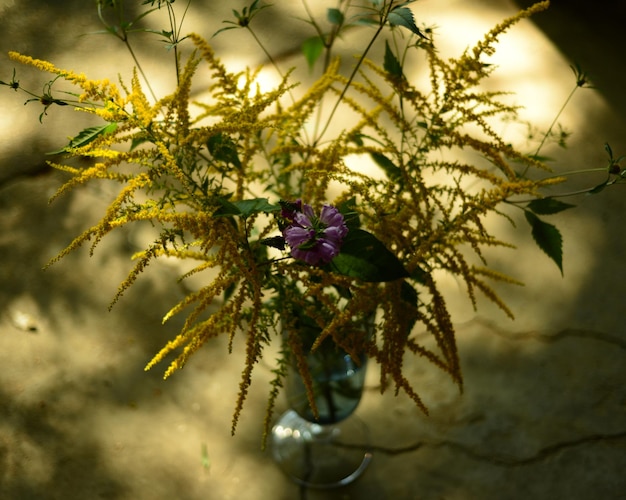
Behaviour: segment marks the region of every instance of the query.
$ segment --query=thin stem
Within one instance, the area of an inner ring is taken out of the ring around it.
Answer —
[[[576,84],[566,99],[556,115],[553,120],[547,131],[544,135],[537,149],[534,154],[534,156],[537,156],[545,144],[546,140],[550,135],[559,118],[576,92],[580,85]],[[522,174],[524,178],[531,165],[527,165]]]
[[[172,44],[174,51],[177,85],[180,83],[180,64],[178,48],[178,44],[180,41],[180,33],[187,13],[191,3],[191,0],[189,0],[183,12],[181,20],[179,24],[177,24],[176,19],[175,12],[173,8],[169,2],[168,5],[168,13],[170,21],[170,25],[172,32]]]
[[[340,104],[345,96],[368,53],[382,31],[386,22],[388,15],[391,10],[392,2],[388,4],[387,10],[382,16],[377,30],[360,57],[337,100],[331,111],[324,127],[313,143],[313,147],[316,147],[320,142],[322,138],[327,131],[334,116],[338,109]]]
[[[611,186],[617,183],[619,181],[615,180],[609,183],[609,177],[605,183],[591,187],[582,189],[559,194],[550,195],[548,198],[562,198],[580,195],[591,193],[595,190],[600,186],[607,187]],[[538,198],[532,198],[530,199],[510,201],[512,200],[504,200],[504,202],[515,206],[522,204],[530,203]]]
[[[172,32],[172,41],[174,52],[175,64],[176,76],[177,86],[180,82],[180,68],[179,63],[177,46],[178,38],[178,33],[175,13],[173,8],[169,2],[167,6],[170,25]]]
[[[321,29],[317,23],[315,22],[313,14],[306,0],[302,0],[302,3],[305,10],[311,22],[311,23],[317,32],[318,36],[323,39],[324,35],[323,31]]]
[[[608,168],[604,167],[598,167],[594,168],[583,169],[570,171],[563,174],[557,174],[543,178],[541,180],[548,180],[556,178],[565,177],[573,175],[577,175],[584,174],[599,172],[606,172]]]
[[[245,27],[250,34],[251,34],[257,44],[261,49],[282,80],[285,81],[285,76],[278,64],[274,58],[250,26],[249,24]],[[287,91],[290,98],[293,104],[295,104],[296,100],[290,88]],[[305,140],[307,137],[307,133],[304,129]]]
[[[323,41],[325,52],[323,71],[325,74],[330,64],[332,51],[332,47],[341,27],[339,26],[334,26],[327,38],[324,33],[317,22],[316,22],[312,12],[306,0],[302,0],[302,3],[312,25],[315,29],[320,39]],[[318,137],[319,130],[321,126],[322,115],[324,104],[324,94],[320,99],[317,109],[316,118],[313,133],[313,137]],[[344,0],[339,0],[339,7],[343,1]]]
[[[105,18],[102,11],[102,3],[98,1],[97,10],[99,19],[108,31],[121,40],[126,46],[138,70],[145,82],[154,101],[158,101],[156,94],[152,88],[148,79],[128,39],[128,34],[123,21],[123,9],[122,2],[115,3],[116,14],[119,22],[119,26],[110,25]]]
[[[146,84],[151,95],[155,102],[159,101],[152,87],[149,80],[146,75],[135,53],[132,48],[131,44],[130,44],[126,35],[121,39],[125,44],[135,63],[137,68]]]
[[[275,69],[280,77],[284,80],[284,74],[273,57],[269,52],[251,27],[249,25],[245,27],[253,37],[255,41],[264,53],[267,58],[270,62],[270,63]]]

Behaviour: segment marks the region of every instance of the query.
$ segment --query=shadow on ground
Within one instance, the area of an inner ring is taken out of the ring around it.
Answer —
[[[48,206],[47,201],[63,178],[43,168],[44,153],[64,142],[63,115],[54,109],[44,133],[36,120],[40,110],[26,107],[32,125],[22,136],[12,136],[0,149],[0,364],[0,491],[8,499],[103,498],[297,499],[299,489],[284,479],[260,448],[260,415],[264,410],[269,370],[261,366],[235,439],[228,433],[243,360],[227,355],[224,341],[209,345],[179,374],[164,382],[161,377],[167,362],[145,374],[144,364],[179,330],[179,319],[163,327],[159,318],[181,297],[175,268],[164,266],[153,269],[132,288],[110,314],[107,308],[119,282],[125,277],[134,248],[132,235],[122,232],[107,239],[92,259],[82,250],[44,272],[41,267],[100,214],[108,193],[94,190],[69,195]],[[609,498],[624,488],[623,373],[624,331],[620,312],[623,281],[622,194],[611,194],[599,201],[586,202],[602,236],[584,287],[547,321],[547,332],[477,320],[460,325],[462,362],[467,378],[463,397],[442,375],[417,362],[411,369],[434,413],[427,419],[407,399],[377,395],[375,366],[359,414],[370,426],[377,451],[369,472],[357,483],[338,492],[306,492],[309,500],[357,498],[430,499],[500,498],[505,490],[509,499],[586,498],[592,493]],[[617,115],[625,116],[624,69],[612,65],[619,60],[620,7],[589,10],[583,5],[554,1],[554,14],[544,13],[535,20],[570,59],[585,66]],[[0,48],[18,50],[42,57],[70,58],[78,43],[81,53],[101,42],[63,37],[69,31],[99,29],[90,3],[77,0],[60,4],[27,0],[2,11],[3,24],[8,27]],[[304,37],[299,27],[282,16],[266,17],[268,36],[279,37],[289,48]],[[202,29],[201,16],[230,18],[230,4],[215,11],[211,3],[202,2],[191,21]],[[529,291],[515,306],[520,316],[536,314],[538,300]],[[623,122],[594,115],[594,122],[619,124],[609,133],[626,148]],[[232,57],[242,48],[229,38],[221,42]],[[564,221],[578,238],[576,217]],[[577,254],[575,243],[566,249],[566,259]],[[1,79],[8,79],[6,63],[3,57]],[[10,113],[23,112],[21,101]]]

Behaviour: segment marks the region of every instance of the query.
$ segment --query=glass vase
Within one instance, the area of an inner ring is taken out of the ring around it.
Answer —
[[[305,384],[293,361],[285,383],[285,391],[290,409],[281,416],[272,429],[270,444],[274,459],[288,476],[296,483],[311,488],[332,488],[346,485],[360,476],[371,460],[367,426],[353,414],[359,403],[364,387],[367,359],[364,354],[356,361],[347,353],[335,345],[332,339],[327,339],[313,352],[307,352],[306,359],[312,380],[313,395],[318,414],[316,419],[308,398]]]

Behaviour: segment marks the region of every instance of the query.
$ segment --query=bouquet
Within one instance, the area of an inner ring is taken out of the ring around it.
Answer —
[[[482,294],[514,317],[492,283],[518,281],[489,267],[483,249],[512,246],[490,230],[486,220],[500,216],[514,223],[516,210],[529,223],[534,241],[562,271],[561,234],[545,217],[574,206],[546,189],[566,180],[566,175],[552,173],[540,151],[547,142],[563,140],[554,121],[535,150],[522,152],[496,131],[497,122],[516,119],[517,107],[506,102],[507,93],[484,90],[480,85],[497,69],[488,62],[500,37],[516,23],[549,7],[544,0],[493,27],[484,38],[455,58],[445,59],[438,54],[436,28],[418,25],[419,8],[397,0],[340,1],[320,19],[304,4],[304,25],[310,32],[292,61],[284,65],[265,44],[255,27],[272,8],[256,0],[234,13],[212,36],[228,37],[236,30],[254,39],[279,83],[265,91],[257,81],[261,68],[234,71],[222,62],[206,36],[182,31],[190,1],[146,0],[140,17],[126,20],[123,0],[97,0],[97,11],[106,32],[127,45],[135,67],[115,80],[96,80],[24,54],[10,53],[11,59],[52,74],[40,93],[21,87],[16,72],[1,85],[28,93],[28,100],[43,105],[40,121],[57,106],[93,114],[94,125],[76,133],[50,163],[69,175],[54,198],[89,182],[105,182],[119,186],[102,218],[75,238],[50,264],[85,244],[93,250],[108,233],[131,224],[149,223],[156,229],[154,240],[134,256],[135,263],[113,300],[112,306],[156,258],[176,258],[194,263],[180,280],[201,274],[204,285],[191,291],[163,317],[185,314],[182,331],[148,362],[147,370],[173,354],[165,378],[182,368],[192,355],[212,338],[227,335],[231,352],[235,336],[245,336],[241,382],[233,417],[234,433],[256,366],[271,343],[283,342],[269,389],[266,426],[288,371],[288,360],[294,361],[306,385],[311,386],[311,376],[303,359],[327,341],[355,356],[364,353],[380,367],[381,388],[406,393],[423,412],[428,410],[404,371],[405,364],[425,361],[436,365],[463,387],[453,323],[436,274],[444,272],[461,280],[472,304]],[[157,96],[133,49],[135,32],[150,32],[165,42],[177,83],[170,93]],[[369,33],[369,41],[353,61],[341,61],[335,54],[338,40],[356,31]],[[624,180],[619,161],[607,144],[606,180],[587,189],[591,194]],[[165,8],[171,25],[161,31],[142,27],[143,18]],[[428,69],[425,85],[414,82],[408,69],[418,64]],[[590,84],[583,71],[574,66],[574,91]],[[301,83],[290,63],[316,76],[309,85]],[[67,156],[90,159],[88,166],[68,166]],[[197,73],[209,73],[210,84],[202,86],[194,78]],[[433,347],[416,334],[424,331],[435,340]],[[371,321],[373,334],[353,326]]]

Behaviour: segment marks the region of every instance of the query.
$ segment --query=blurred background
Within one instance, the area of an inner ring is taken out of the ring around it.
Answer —
[[[211,342],[192,358],[184,370],[163,382],[165,363],[146,373],[143,366],[181,327],[177,319],[162,326],[161,317],[185,293],[176,282],[180,269],[173,263],[154,264],[109,313],[108,305],[131,266],[130,257],[147,237],[139,228],[108,236],[90,258],[88,248],[74,253],[45,271],[41,268],[77,235],[97,221],[111,193],[97,185],[70,193],[49,205],[48,200],[66,176],[47,167],[48,153],[65,145],[69,136],[94,123],[86,115],[53,105],[40,123],[41,105],[0,86],[0,429],[0,499],[301,499],[572,499],[619,498],[626,489],[626,329],[623,318],[626,191],[622,186],[575,200],[581,207],[550,218],[564,235],[564,276],[532,243],[524,226],[501,228],[519,246],[519,251],[490,254],[490,263],[524,280],[525,286],[500,289],[516,315],[514,322],[484,302],[474,312],[456,281],[444,282],[456,325],[466,390],[461,395],[445,375],[420,362],[408,368],[432,415],[424,416],[403,395],[379,394],[376,366],[370,366],[368,389],[356,415],[369,426],[375,451],[372,463],[362,478],[344,489],[327,492],[305,491],[290,483],[261,448],[262,421],[270,376],[269,366],[260,364],[235,437],[229,431],[243,361],[241,348],[229,357],[225,339]],[[499,67],[489,85],[514,91],[524,118],[547,128],[576,82],[569,65],[579,64],[596,88],[579,90],[560,120],[571,134],[568,149],[548,151],[560,158],[556,169],[573,170],[606,166],[605,142],[610,144],[616,156],[626,153],[626,60],[623,37],[626,4],[607,1],[553,0],[549,10],[519,24],[504,38],[493,61]],[[97,78],[128,76],[132,61],[119,40],[101,33],[94,1],[0,0],[0,80],[10,82],[15,65],[6,55],[12,49]],[[411,5],[418,25],[435,26],[441,52],[452,57],[474,43],[494,25],[531,1],[421,0]],[[301,1],[280,2],[258,15],[257,28],[265,43],[276,50],[286,68],[299,61],[298,46],[312,34],[306,24],[293,18],[301,13]],[[193,0],[183,28],[209,37],[246,2]],[[264,54],[243,31],[231,30],[210,40],[227,64],[241,67],[265,63]],[[145,34],[138,34],[136,48],[158,93],[172,88],[171,54]],[[39,91],[48,79],[30,68],[16,67],[21,86]],[[345,62],[360,49],[367,33],[356,32],[340,43]],[[320,17],[337,2],[323,1],[313,7]],[[576,179],[574,186],[592,186],[595,178]],[[129,2],[129,18],[146,7]],[[159,28],[159,16],[145,19],[150,27]],[[262,75],[270,84],[275,77],[268,68]]]

